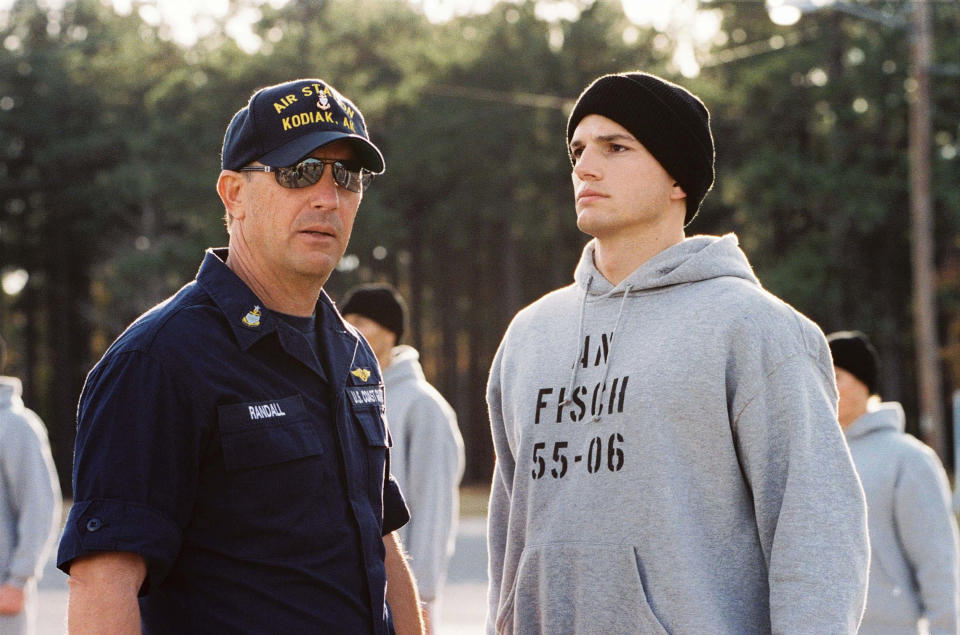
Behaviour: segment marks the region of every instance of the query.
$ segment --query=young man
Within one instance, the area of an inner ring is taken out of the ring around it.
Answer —
[[[960,633],[960,591],[957,526],[951,507],[951,495],[946,473],[935,452],[915,438],[904,433],[904,411],[898,402],[880,402],[878,396],[879,372],[878,356],[868,338],[859,331],[842,331],[829,335],[828,340],[834,363],[839,397],[839,422],[843,429],[866,494],[871,552],[871,562],[867,602],[862,624],[863,633],[919,633],[921,619],[927,622],[926,632],[936,635]]]
[[[392,473],[401,487],[411,515],[410,522],[399,531],[401,542],[405,546],[424,607],[423,611],[428,630],[439,622],[440,598],[449,560],[453,552],[459,509],[459,484],[464,470],[464,450],[454,411],[440,393],[425,379],[417,350],[407,345],[399,345],[407,323],[407,305],[396,289],[386,284],[369,284],[353,288],[346,294],[340,307],[344,319],[356,327],[367,339],[379,361],[386,390],[386,411],[392,437]]]
[[[0,338],[0,633],[7,635],[28,635],[36,632],[37,606],[37,581],[41,574],[60,520],[61,494],[45,428],[39,417],[24,406],[21,396],[21,382],[15,377],[3,376],[6,356],[5,342]]]
[[[421,631],[416,591],[394,532],[408,520],[407,508],[389,471],[389,437],[383,417],[382,384],[375,357],[358,333],[345,323],[322,288],[347,246],[364,189],[385,166],[357,107],[321,79],[301,79],[258,90],[227,127],[217,188],[228,215],[229,248],[208,250],[195,280],[133,323],[110,348],[89,375],[80,400],[74,472],[75,501],[61,542],[58,565],[70,575],[69,625],[71,632],[157,633],[294,633],[317,632],[385,633]]]
[[[633,73],[601,76],[580,95],[567,127],[578,227],[593,238],[585,247],[571,286],[552,292],[520,312],[508,328],[492,365],[487,395],[497,459],[489,507],[489,633],[854,633],[864,607],[868,557],[864,497],[837,422],[835,385],[825,337],[813,323],[761,288],[734,236],[685,238],[684,231],[713,182],[713,143],[707,108],[687,90],[651,74]]]

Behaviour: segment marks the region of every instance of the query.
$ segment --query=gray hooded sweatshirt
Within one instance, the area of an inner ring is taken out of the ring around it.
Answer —
[[[61,496],[45,428],[37,415],[25,407],[21,398],[21,383],[17,378],[0,376],[0,584],[11,584],[26,591],[26,609],[14,616],[0,615],[0,633],[32,633],[36,614],[36,581],[40,576],[60,520]]]
[[[487,394],[496,458],[488,522],[489,578],[487,629],[489,633],[854,633],[865,603],[869,551],[864,497],[837,419],[837,397],[829,351],[823,334],[812,322],[761,288],[734,236],[694,236],[656,255],[614,288],[594,267],[594,241],[586,245],[572,285],[552,292],[520,312],[510,324],[492,365]]]
[[[425,378],[416,349],[403,345],[393,348],[390,366],[383,370],[387,417],[393,443],[391,454],[391,472],[401,487],[411,515],[411,521],[398,531],[416,579],[421,599],[430,606],[436,619],[437,606],[436,601],[444,584],[448,562],[453,553],[459,509],[459,485],[464,469],[464,448],[455,413],[447,401]]]
[[[917,633],[920,617],[928,618],[930,635],[956,634],[958,629],[958,542],[956,522],[952,513],[949,486],[942,464],[931,449],[913,437],[904,433],[904,414],[900,403],[887,402],[859,417],[844,431],[867,498],[869,528],[872,554],[867,605],[862,624],[862,632],[880,635]]]

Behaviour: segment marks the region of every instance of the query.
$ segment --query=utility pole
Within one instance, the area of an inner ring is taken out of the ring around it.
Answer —
[[[947,455],[943,404],[941,400],[942,385],[935,296],[936,276],[933,248],[933,220],[931,190],[931,155],[930,74],[932,70],[933,31],[932,0],[910,0],[909,5],[909,20],[887,14],[864,4],[840,1],[827,3],[830,8],[894,28],[908,27],[910,35],[911,58],[907,96],[909,107],[909,182],[910,198],[914,336],[916,351],[917,383],[920,411],[920,435],[945,463]],[[774,23],[786,26],[795,24],[805,12],[816,10],[819,3],[809,0],[766,0],[769,16]],[[960,464],[954,468],[960,472]],[[960,456],[960,445],[956,453]]]
[[[935,270],[933,248],[933,221],[932,217],[930,147],[931,125],[929,74],[932,56],[932,19],[930,2],[926,0],[912,0],[911,5],[911,74],[913,92],[909,99],[909,140],[911,237],[914,290],[914,305],[915,339],[920,411],[920,432],[924,441],[935,450],[941,460],[947,460],[941,387],[940,349],[936,324],[935,287]]]

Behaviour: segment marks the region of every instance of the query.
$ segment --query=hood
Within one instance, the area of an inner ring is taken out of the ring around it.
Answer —
[[[612,342],[601,386],[606,385],[617,343],[616,336],[623,314],[627,298],[633,294],[722,277],[738,277],[758,286],[759,282],[753,272],[745,255],[739,247],[737,237],[732,233],[721,237],[702,235],[690,237],[664,250],[640,266],[617,285],[612,285],[596,268],[594,257],[596,246],[595,238],[586,244],[574,274],[576,284],[583,292],[578,322],[577,348],[563,405],[569,404],[580,365],[576,363],[582,352],[579,348],[583,340],[584,318],[588,301],[602,301],[611,297],[620,297],[615,324],[610,336]],[[599,422],[602,417],[602,412],[593,416],[593,422]]]
[[[0,376],[0,408],[4,409],[8,409],[14,406],[22,405],[21,397],[22,393],[22,386],[21,382],[18,378],[6,376]]]
[[[721,237],[701,235],[691,237],[661,252],[639,267],[615,287],[597,270],[594,259],[596,244],[595,238],[586,244],[574,274],[575,280],[580,288],[585,288],[590,296],[603,296],[619,290],[638,291],[657,289],[675,285],[728,276],[738,277],[760,285],[734,234],[727,234]]]
[[[382,375],[385,383],[397,383],[401,381],[412,379],[416,380],[424,377],[422,368],[419,362],[419,354],[417,350],[408,345],[400,345],[393,348],[391,356],[391,361],[389,366],[383,370]]]
[[[905,429],[905,416],[901,404],[897,402],[884,402],[862,415],[843,431],[848,440],[862,437],[877,431],[886,430],[902,433]]]

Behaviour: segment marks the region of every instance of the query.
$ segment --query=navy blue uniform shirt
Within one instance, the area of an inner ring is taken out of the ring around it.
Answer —
[[[312,347],[304,334],[264,307],[255,295],[223,262],[227,250],[208,250],[195,280],[132,324],[113,344],[87,378],[80,401],[73,478],[75,498],[59,548],[58,566],[66,572],[73,558],[102,551],[134,552],[146,559],[147,575],[139,603],[145,633],[304,633],[308,632],[391,633],[393,628],[385,602],[384,536],[410,519],[399,489],[389,473],[389,435],[383,415],[383,386],[374,354],[353,328],[346,325],[324,292],[316,310],[317,346]]]

